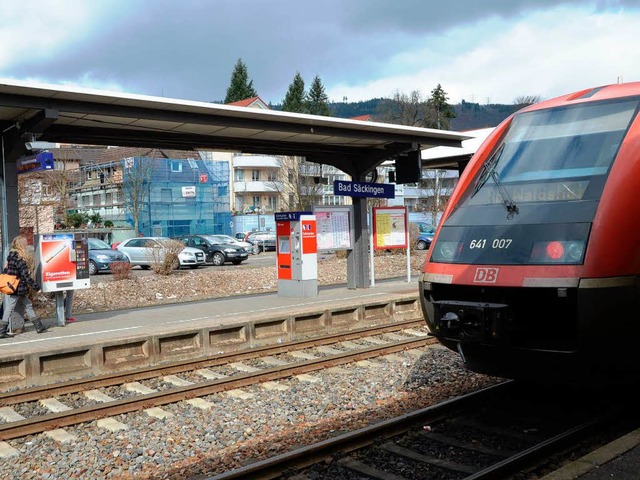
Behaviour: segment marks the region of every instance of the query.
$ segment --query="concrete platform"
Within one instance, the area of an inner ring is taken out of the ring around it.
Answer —
[[[37,334],[30,322],[26,323],[27,331],[11,339],[0,339],[0,391],[149,366],[165,362],[195,358],[369,326],[422,318],[418,295],[417,278],[410,282],[403,280],[381,282],[372,287],[363,289],[348,289],[344,286],[319,289],[318,297],[302,298],[283,297],[276,293],[251,296],[242,296],[137,309],[78,315],[78,322],[55,328],[53,317],[42,321],[52,327],[47,333]]]

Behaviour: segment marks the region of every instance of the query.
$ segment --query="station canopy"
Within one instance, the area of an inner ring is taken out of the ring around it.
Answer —
[[[212,150],[245,153],[303,156],[309,161],[334,166],[358,180],[386,160],[406,158],[408,152],[440,146],[459,147],[469,136],[458,132],[337,118],[183,100],[20,81],[0,79],[0,130],[7,155],[5,161],[13,161],[25,153],[25,142],[32,140],[60,143],[178,149],[183,150]]]

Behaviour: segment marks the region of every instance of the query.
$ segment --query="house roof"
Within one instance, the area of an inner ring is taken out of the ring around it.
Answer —
[[[227,103],[226,105],[254,108],[260,108],[268,110],[271,108],[258,96],[234,102]]]
[[[305,156],[307,160],[336,167],[358,179],[386,160],[402,153],[435,146],[460,146],[467,135],[456,132],[286,112],[104,91],[64,86],[0,79],[0,129],[7,148],[6,159],[10,162],[25,154],[25,138],[36,138],[41,141],[95,145],[113,145],[148,148],[165,148],[185,150],[211,149],[268,154]]]
[[[366,121],[373,121],[373,119],[372,115],[368,114],[363,114],[365,115],[354,116],[349,118],[353,120]]]

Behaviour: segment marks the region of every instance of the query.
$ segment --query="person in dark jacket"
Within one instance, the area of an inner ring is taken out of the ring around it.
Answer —
[[[40,286],[37,283],[31,276],[26,260],[25,259],[29,256],[27,239],[23,236],[17,236],[12,241],[4,272],[16,276],[20,279],[16,293],[9,295],[5,295],[4,304],[4,309],[0,326],[0,338],[9,338],[13,336],[7,333],[9,322],[9,318],[14,311],[23,311],[25,318],[32,321],[38,333],[42,333],[48,330],[43,324],[35,312],[32,303],[28,297],[29,289],[40,290]]]

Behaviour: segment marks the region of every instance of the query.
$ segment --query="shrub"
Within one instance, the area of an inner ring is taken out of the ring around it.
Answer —
[[[185,246],[182,242],[175,240],[171,240],[163,243],[163,248],[154,248],[152,251],[152,260],[151,264],[152,268],[156,274],[169,275],[175,270],[177,270],[180,266],[178,255],[183,250]]]
[[[130,278],[130,272],[133,266],[128,262],[114,262],[110,264],[110,269],[115,280],[124,280]]]
[[[110,220],[106,220],[103,224],[105,228],[112,228],[114,225],[112,221]]]

